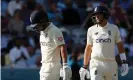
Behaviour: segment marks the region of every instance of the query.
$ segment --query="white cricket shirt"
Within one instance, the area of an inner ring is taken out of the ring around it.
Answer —
[[[22,50],[16,47],[14,47],[10,50],[9,55],[9,56],[11,63],[15,64],[14,65],[14,68],[26,68],[27,67],[26,62],[24,59],[21,59],[15,63],[16,59],[17,59],[21,56],[22,52]]]
[[[42,58],[41,63],[55,62],[59,63],[60,61],[60,48],[58,46],[62,44],[66,44],[64,42],[64,40],[61,30],[55,26],[54,26],[52,22],[51,22],[49,26],[43,31],[40,32],[40,42],[41,50]]]
[[[94,46],[92,48],[91,59],[95,58],[93,59],[108,60],[115,60],[114,50],[115,48],[115,44],[121,41],[121,39],[119,31],[117,26],[109,23],[107,21],[107,23],[104,27],[100,27],[100,25],[96,26],[98,25],[95,25],[89,28],[87,34],[87,44],[92,45]]]

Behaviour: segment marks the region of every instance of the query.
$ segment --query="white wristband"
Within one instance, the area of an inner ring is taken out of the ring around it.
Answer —
[[[126,60],[126,56],[125,53],[121,53],[120,56],[121,61],[122,60]]]
[[[67,63],[63,63],[63,66],[69,65]]]

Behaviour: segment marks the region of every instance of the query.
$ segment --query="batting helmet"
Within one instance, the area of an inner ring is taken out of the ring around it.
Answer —
[[[102,13],[107,20],[110,14],[109,11],[106,7],[102,6],[97,6],[94,10],[92,16],[95,16],[95,14],[100,13]]]
[[[37,24],[39,23],[43,23],[45,20],[45,22],[49,22],[48,16],[46,12],[41,10],[39,11],[35,10],[37,11],[33,11],[30,16],[30,19],[31,25],[29,26],[33,28],[36,27]]]

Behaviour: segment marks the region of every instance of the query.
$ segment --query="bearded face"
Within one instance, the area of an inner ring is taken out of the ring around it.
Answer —
[[[94,22],[95,23],[100,24],[104,19],[104,18],[103,14],[99,13],[96,14],[92,17]]]

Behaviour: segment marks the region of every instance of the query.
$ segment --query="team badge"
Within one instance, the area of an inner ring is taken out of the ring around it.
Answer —
[[[60,41],[63,41],[63,37],[58,37],[59,42]]]

